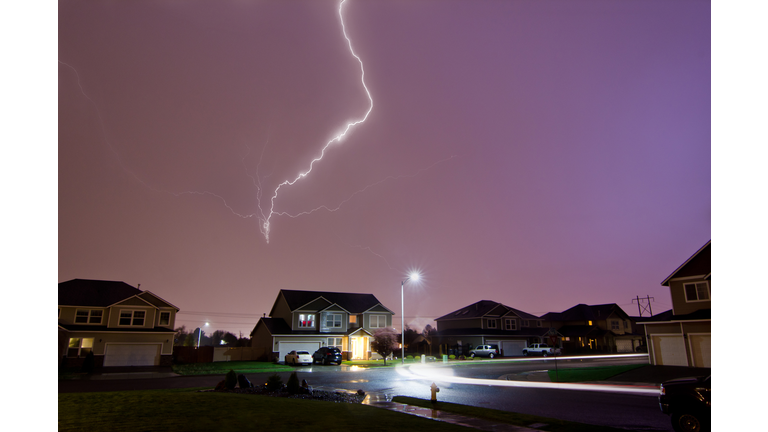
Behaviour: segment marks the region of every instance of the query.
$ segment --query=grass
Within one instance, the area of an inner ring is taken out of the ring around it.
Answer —
[[[624,430],[605,426],[590,425],[581,423],[536,416],[456,404],[445,402],[439,402],[433,403],[427,400],[401,396],[395,396],[392,401],[427,408],[431,408],[443,411],[471,417],[481,418],[501,423],[505,423],[517,426],[528,427],[535,424],[543,424],[547,426],[537,426],[536,429],[551,432],[618,432]]]
[[[319,425],[327,425],[334,430],[369,430],[373,424],[376,430],[392,431],[415,430],[429,432],[449,432],[470,430],[460,426],[439,422],[365,405],[282,398],[265,396],[210,392],[200,392],[188,389],[91,393],[67,393],[58,395],[58,431],[210,431],[239,432],[246,430],[268,430],[315,431]]]
[[[593,367],[571,368],[552,370],[548,370],[549,379],[553,382],[560,382],[564,383],[577,382],[600,381],[605,380],[622,373],[631,370],[646,366],[646,364],[635,364],[633,365],[607,366]]]
[[[172,368],[175,373],[182,375],[214,375],[225,374],[230,370],[234,370],[237,374],[246,373],[258,373],[283,372],[295,370],[292,366],[289,366],[268,362],[244,361],[232,361],[228,362],[198,363],[175,365]]]

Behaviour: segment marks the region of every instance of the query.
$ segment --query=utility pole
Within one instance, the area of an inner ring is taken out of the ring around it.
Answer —
[[[639,315],[641,317],[643,317],[643,312],[646,311],[649,313],[649,317],[653,315],[651,305],[651,300],[655,298],[647,296],[643,299],[636,295],[636,299],[632,299],[632,302],[637,302]],[[643,301],[645,303],[643,306]]]

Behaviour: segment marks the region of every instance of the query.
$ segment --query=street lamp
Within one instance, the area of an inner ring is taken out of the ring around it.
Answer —
[[[198,337],[197,348],[199,349],[201,335],[202,333],[202,328],[199,329]],[[205,326],[207,326],[210,324],[207,322],[206,321]]]
[[[418,281],[421,275],[417,272],[412,272],[406,279],[401,282],[401,363],[404,364],[405,340],[404,342],[405,335],[404,312],[404,283],[409,280]]]

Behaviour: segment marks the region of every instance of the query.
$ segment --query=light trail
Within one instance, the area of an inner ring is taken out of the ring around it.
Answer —
[[[274,210],[274,202],[278,195],[281,188],[285,186],[290,186],[294,184],[311,173],[315,163],[321,160],[324,156],[326,151],[331,144],[340,142],[354,126],[364,122],[370,114],[373,108],[373,101],[370,92],[365,83],[365,72],[363,63],[359,56],[355,53],[350,39],[346,31],[343,16],[343,7],[347,0],[342,0],[339,4],[338,12],[342,29],[343,36],[346,40],[350,52],[360,65],[361,73],[361,83],[368,97],[370,105],[368,109],[362,118],[348,123],[342,132],[327,142],[320,152],[320,155],[311,161],[307,170],[300,173],[297,177],[292,180],[287,180],[279,184],[275,190],[270,200],[271,205],[268,213],[262,223],[261,230],[268,244],[269,243],[270,225],[270,219],[276,213]]]

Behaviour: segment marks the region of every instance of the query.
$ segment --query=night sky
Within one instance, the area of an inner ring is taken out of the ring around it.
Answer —
[[[192,329],[203,324],[247,336],[261,316],[269,313],[279,289],[372,293],[400,319],[400,285],[410,270],[421,270],[423,282],[405,285],[406,321],[420,329],[435,318],[479,300],[494,300],[538,316],[580,304],[618,303],[629,315],[638,315],[636,296],[653,298],[654,314],[672,308],[668,290],[659,283],[712,237],[711,62],[710,2],[695,0],[470,1],[466,0],[348,0],[341,14],[351,48],[342,29],[338,1],[62,1],[58,7],[58,282],[75,278],[118,280],[153,292],[181,309],[175,324]]]

